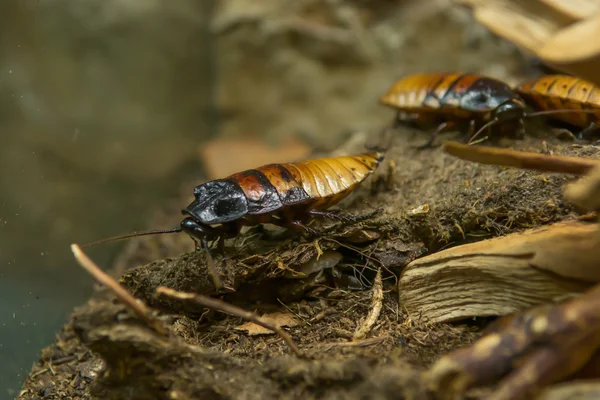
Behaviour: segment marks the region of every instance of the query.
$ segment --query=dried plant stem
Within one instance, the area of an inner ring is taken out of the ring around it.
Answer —
[[[218,311],[247,320],[257,324],[278,334],[298,357],[303,357],[302,353],[287,332],[284,331],[281,327],[266,321],[255,313],[247,311],[239,307],[227,303],[221,300],[198,294],[182,292],[161,286],[156,289],[156,294],[187,302],[194,303],[213,310]]]
[[[579,175],[585,174],[600,164],[598,160],[579,158],[581,157],[554,156],[522,151],[484,146],[475,146],[465,145],[454,142],[448,142],[444,144],[443,149],[446,153],[464,160],[476,162],[484,164],[506,166],[542,171],[546,172],[569,173]]]
[[[317,348],[321,348],[325,351],[335,348],[346,347],[344,348],[359,347],[366,347],[379,344],[385,340],[389,336],[381,336],[377,337],[365,339],[355,340],[343,342],[336,342],[324,343],[318,344],[313,347]]]
[[[363,322],[358,328],[353,336],[353,340],[356,340],[365,338],[379,317],[382,308],[383,298],[383,289],[381,273],[381,269],[378,269],[377,273],[374,280],[373,287],[373,292],[371,308],[367,316]]]
[[[159,321],[151,316],[151,309],[147,307],[144,303],[134,297],[121,285],[114,279],[103,271],[81,250],[80,246],[76,244],[72,244],[71,249],[77,262],[99,282],[105,286],[132,311],[141,319],[148,323],[149,326],[162,335],[166,334],[166,330]]]

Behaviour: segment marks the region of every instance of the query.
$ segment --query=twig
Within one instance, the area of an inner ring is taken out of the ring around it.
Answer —
[[[580,175],[585,174],[595,167],[600,165],[599,161],[591,159],[586,159],[578,157],[556,156],[545,155],[531,152],[526,152],[510,149],[503,149],[485,146],[475,146],[465,145],[454,142],[448,142],[443,145],[443,150],[447,153],[456,157],[466,160],[485,164],[507,166],[549,172],[568,173]]]
[[[49,372],[48,366],[32,374],[31,373],[31,377],[32,379],[36,377],[45,373]]]
[[[78,358],[75,356],[66,356],[54,360],[50,360],[53,366],[58,366],[75,360]]]
[[[313,347],[320,348],[324,348],[324,352],[332,348],[347,347],[366,347],[378,344],[384,340],[389,336],[382,336],[366,339],[358,340],[354,340],[346,342],[335,342],[325,343],[319,344]]]
[[[287,332],[277,325],[266,321],[255,313],[247,311],[239,307],[227,303],[221,300],[198,294],[181,292],[165,287],[161,287],[156,288],[156,294],[187,302],[191,302],[213,310],[219,311],[234,316],[250,321],[265,328],[273,331],[278,334],[298,357],[303,357],[303,355]]]
[[[353,336],[353,340],[356,340],[365,338],[377,320],[380,314],[382,308],[383,298],[383,289],[381,273],[381,269],[378,269],[374,280],[373,287],[373,292],[371,308],[367,316],[362,324],[358,328],[355,332]]]
[[[105,286],[132,311],[141,319],[145,321],[151,328],[161,335],[165,335],[166,331],[160,322],[151,316],[151,309],[147,307],[144,303],[134,297],[121,285],[118,282],[103,271],[81,250],[80,246],[76,244],[72,244],[71,249],[77,262],[98,281]]]
[[[294,311],[289,307],[282,301],[278,298],[277,297],[277,301],[289,312],[300,319],[306,324],[309,326],[311,326],[311,324],[309,320],[301,315],[297,312]]]

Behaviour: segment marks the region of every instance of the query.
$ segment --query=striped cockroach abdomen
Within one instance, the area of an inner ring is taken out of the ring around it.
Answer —
[[[600,88],[592,83],[588,81],[575,77],[566,75],[547,75],[537,79],[526,82],[516,88],[516,92],[520,94],[531,107],[539,111],[562,110],[579,110],[584,109],[593,110],[597,109],[599,113],[564,112],[553,114],[550,117],[581,128],[587,128],[592,122],[596,122],[600,120]]]
[[[227,178],[236,181],[247,198],[249,206],[248,214],[261,214],[273,212],[283,207],[300,206],[304,208],[317,208],[321,209],[329,207],[340,201],[377,168],[383,155],[374,151],[360,155],[323,158],[283,164],[271,164],[232,175]]]

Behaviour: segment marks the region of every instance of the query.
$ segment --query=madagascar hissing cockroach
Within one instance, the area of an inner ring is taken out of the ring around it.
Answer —
[[[530,106],[538,111],[546,111],[551,118],[575,127],[583,129],[579,133],[580,139],[593,133],[599,133],[596,125],[600,119],[600,87],[588,81],[573,76],[563,75],[547,75],[540,78],[520,84],[515,90],[526,102]],[[580,110],[589,110],[588,114],[580,111]],[[550,112],[563,110],[566,112]],[[573,110],[573,112],[566,111]]]
[[[180,232],[186,233],[196,242],[197,247],[205,250],[207,257],[207,264],[217,289],[221,288],[220,280],[213,266],[207,242],[219,241],[219,245],[222,251],[225,239],[237,236],[242,226],[268,223],[315,233],[305,225],[314,215],[352,222],[352,218],[344,217],[326,209],[338,203],[348,195],[362,182],[375,171],[383,159],[383,152],[375,149],[358,155],[323,158],[283,164],[271,164],[237,173],[222,179],[212,180],[195,187],[193,192],[195,200],[181,211],[186,216],[178,227],[168,230],[137,232],[91,243],[86,246],[140,236]],[[357,222],[362,217],[355,217]]]
[[[422,148],[429,147],[441,131],[456,128],[463,130],[468,127],[471,136],[476,128],[492,120],[511,122],[507,125],[500,124],[502,132],[508,131],[522,133],[522,122],[521,117],[524,113],[525,103],[515,91],[508,85],[498,80],[485,76],[473,74],[445,73],[428,73],[408,76],[397,81],[380,100],[380,103],[398,110],[396,124],[405,124],[416,125],[420,127],[437,124],[437,128],[429,140]]]

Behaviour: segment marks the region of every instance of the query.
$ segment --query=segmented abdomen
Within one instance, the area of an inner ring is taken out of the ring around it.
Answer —
[[[590,82],[575,77],[563,75],[548,75],[543,77],[523,84],[515,89],[526,101],[530,105],[537,110],[580,109],[598,109],[598,114],[568,113],[561,113],[553,114],[549,117],[563,121],[582,128],[587,127],[591,122],[600,120],[600,88]]]
[[[380,98],[380,103],[402,110],[418,112],[421,111],[430,111],[441,108],[454,107],[459,108],[462,96],[470,90],[474,83],[483,80],[487,80],[496,83],[496,81],[479,75],[473,74],[443,73],[432,73],[430,74],[417,74],[406,77],[396,82],[388,91],[385,95]]]
[[[360,155],[333,157],[282,164],[271,164],[232,175],[227,178],[238,182],[250,204],[249,214],[262,214],[274,212],[285,206],[300,206],[310,209],[325,209],[339,202],[351,192],[353,188],[367,178],[378,166],[383,158],[382,154],[377,152],[369,152]]]

